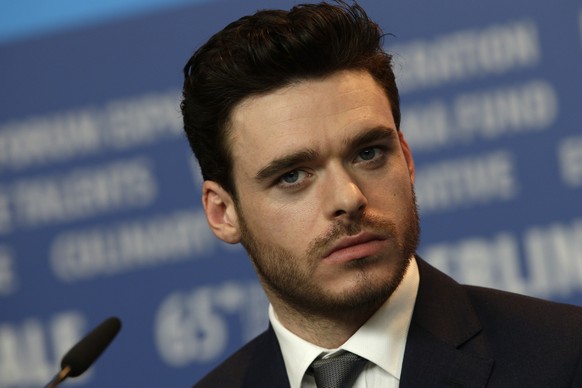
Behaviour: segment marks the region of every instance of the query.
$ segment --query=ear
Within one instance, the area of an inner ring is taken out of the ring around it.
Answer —
[[[220,239],[230,244],[234,244],[240,242],[240,233],[237,213],[234,202],[230,194],[225,191],[219,183],[212,181],[204,181],[203,186],[202,200],[208,224],[215,235]]]
[[[415,179],[415,170],[413,158],[411,153],[410,148],[405,139],[403,133],[399,129],[398,133],[403,153],[408,167],[409,173],[412,183],[414,183]]]

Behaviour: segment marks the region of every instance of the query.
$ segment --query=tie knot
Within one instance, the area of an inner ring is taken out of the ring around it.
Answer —
[[[314,361],[311,366],[315,379],[318,388],[347,388],[351,387],[368,361],[350,352],[345,352],[328,358],[319,358]]]

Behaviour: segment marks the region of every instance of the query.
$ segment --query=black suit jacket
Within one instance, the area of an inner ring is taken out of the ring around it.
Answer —
[[[444,274],[417,258],[420,276],[420,284],[406,345],[400,387],[467,387],[509,388],[524,387],[573,387],[582,388],[582,308],[549,302],[524,296],[478,287],[460,285]],[[196,388],[216,387],[225,388],[289,388],[287,374],[279,345],[273,329],[269,329],[247,344],[195,385]]]

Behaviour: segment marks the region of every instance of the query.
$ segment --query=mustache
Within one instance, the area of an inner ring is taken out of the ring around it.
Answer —
[[[308,251],[310,256],[317,257],[321,255],[336,241],[341,238],[355,235],[364,230],[380,234],[388,238],[395,238],[397,234],[397,229],[395,223],[383,217],[376,215],[365,213],[355,222],[347,223],[339,221],[333,224],[325,234],[314,239],[310,244]]]

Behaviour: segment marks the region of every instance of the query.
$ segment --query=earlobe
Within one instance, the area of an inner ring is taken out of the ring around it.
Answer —
[[[408,167],[409,173],[412,183],[414,183],[415,179],[415,169],[414,162],[410,148],[402,132],[403,131],[398,131],[399,136],[402,149],[406,162]]]
[[[235,205],[231,195],[224,190],[221,185],[213,181],[205,181],[203,184],[202,200],[208,224],[215,235],[220,239],[228,243],[234,244],[240,242],[240,233],[238,221],[238,215],[236,211]]]

